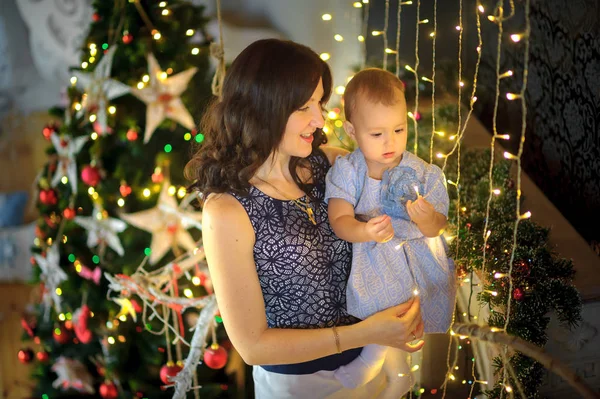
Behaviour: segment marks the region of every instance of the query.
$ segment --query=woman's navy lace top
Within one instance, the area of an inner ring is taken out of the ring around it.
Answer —
[[[309,158],[312,166],[314,187],[311,194],[316,200],[311,203],[317,224],[313,225],[306,213],[291,201],[274,199],[252,186],[247,197],[233,194],[246,210],[255,231],[254,258],[263,295],[267,320],[269,328],[314,328],[353,324],[358,320],[346,312],[346,287],[351,264],[351,245],[336,236],[329,223],[326,205],[323,201],[325,190],[325,177],[330,166],[327,157],[320,151],[315,151]]]

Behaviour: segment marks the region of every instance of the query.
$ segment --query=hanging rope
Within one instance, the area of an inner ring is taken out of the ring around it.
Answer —
[[[216,0],[217,13],[217,17],[219,29],[219,43],[212,42],[210,46],[210,54],[218,60],[218,65],[213,78],[211,86],[213,95],[220,97],[222,92],[222,87],[226,72],[225,65],[223,39],[222,19],[221,12],[221,4],[220,0]]]

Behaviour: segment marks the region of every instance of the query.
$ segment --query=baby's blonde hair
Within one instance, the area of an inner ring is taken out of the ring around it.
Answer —
[[[400,79],[393,74],[380,68],[368,68],[356,73],[347,85],[343,96],[344,100],[344,114],[347,121],[352,122],[352,117],[357,107],[358,98],[364,96],[362,99],[378,104],[383,104],[387,106],[393,105],[405,99],[404,92],[404,85]]]

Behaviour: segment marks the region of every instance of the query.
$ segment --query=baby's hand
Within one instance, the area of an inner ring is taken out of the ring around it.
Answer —
[[[368,237],[372,240],[377,242],[382,243],[389,241],[394,236],[394,232],[391,221],[390,217],[386,215],[382,215],[371,219],[364,224],[365,231]]]
[[[418,225],[434,223],[435,217],[436,211],[432,204],[427,201],[421,196],[419,195],[416,201],[409,200],[407,203],[407,211],[412,221]]]

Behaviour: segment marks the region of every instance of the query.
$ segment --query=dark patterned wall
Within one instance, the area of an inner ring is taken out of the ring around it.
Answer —
[[[600,242],[600,3],[596,0],[532,0],[531,15],[531,44],[527,101],[527,130],[523,163],[527,173],[590,244]],[[478,101],[476,111],[479,117],[491,131],[493,106],[497,28],[488,22],[484,30],[484,47],[478,95],[483,101]],[[518,92],[522,83],[524,44],[509,42],[509,34],[523,32],[524,22],[522,11],[506,22],[501,61],[501,72],[512,68],[516,77],[502,80],[501,93]],[[499,133],[509,132],[514,137],[509,146],[516,154],[521,125],[521,109],[519,101],[509,102],[502,96],[498,117]],[[516,1],[517,7],[522,9],[523,1]]]

